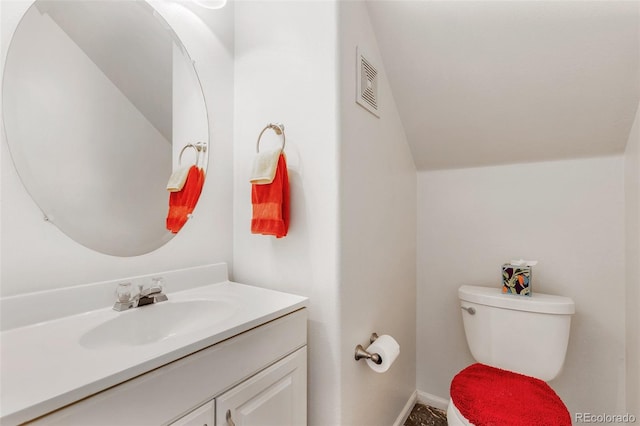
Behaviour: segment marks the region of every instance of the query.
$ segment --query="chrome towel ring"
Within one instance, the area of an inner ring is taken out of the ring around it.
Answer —
[[[198,142],[194,144],[190,143],[185,145],[180,152],[179,157],[178,163],[181,164],[183,154],[187,148],[192,148],[196,150],[196,166],[199,162],[201,152],[205,154],[207,150],[207,146],[206,143],[202,142]]]
[[[270,123],[261,131],[258,137],[256,148],[256,152],[259,153],[259,149],[261,137],[267,129],[272,129],[278,135],[282,135],[282,145],[281,150],[284,150],[285,146],[286,139],[284,131],[284,125],[280,123]]]

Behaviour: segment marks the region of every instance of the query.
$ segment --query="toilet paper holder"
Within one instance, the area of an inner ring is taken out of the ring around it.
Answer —
[[[358,344],[355,349],[355,360],[357,361],[361,359],[370,359],[376,364],[380,365],[382,362],[382,357],[377,353],[368,353],[362,345]],[[370,342],[371,344],[378,339],[378,334],[374,332],[370,337]]]

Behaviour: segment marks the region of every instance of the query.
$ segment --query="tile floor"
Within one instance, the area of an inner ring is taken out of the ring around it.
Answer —
[[[412,410],[409,416],[403,426],[447,426],[446,412],[443,410],[417,403]]]

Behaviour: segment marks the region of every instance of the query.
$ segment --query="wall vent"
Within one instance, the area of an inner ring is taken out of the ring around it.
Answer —
[[[378,94],[378,71],[376,66],[371,63],[364,55],[360,48],[356,46],[357,84],[356,102],[377,117],[379,117],[378,107],[379,103]]]

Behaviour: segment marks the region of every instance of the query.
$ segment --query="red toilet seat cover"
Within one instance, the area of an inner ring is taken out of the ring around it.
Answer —
[[[470,422],[478,426],[558,426],[571,425],[571,417],[565,405],[554,391],[542,380],[516,373],[476,363],[459,372],[453,379],[450,389],[450,395],[455,405],[463,416]]]

